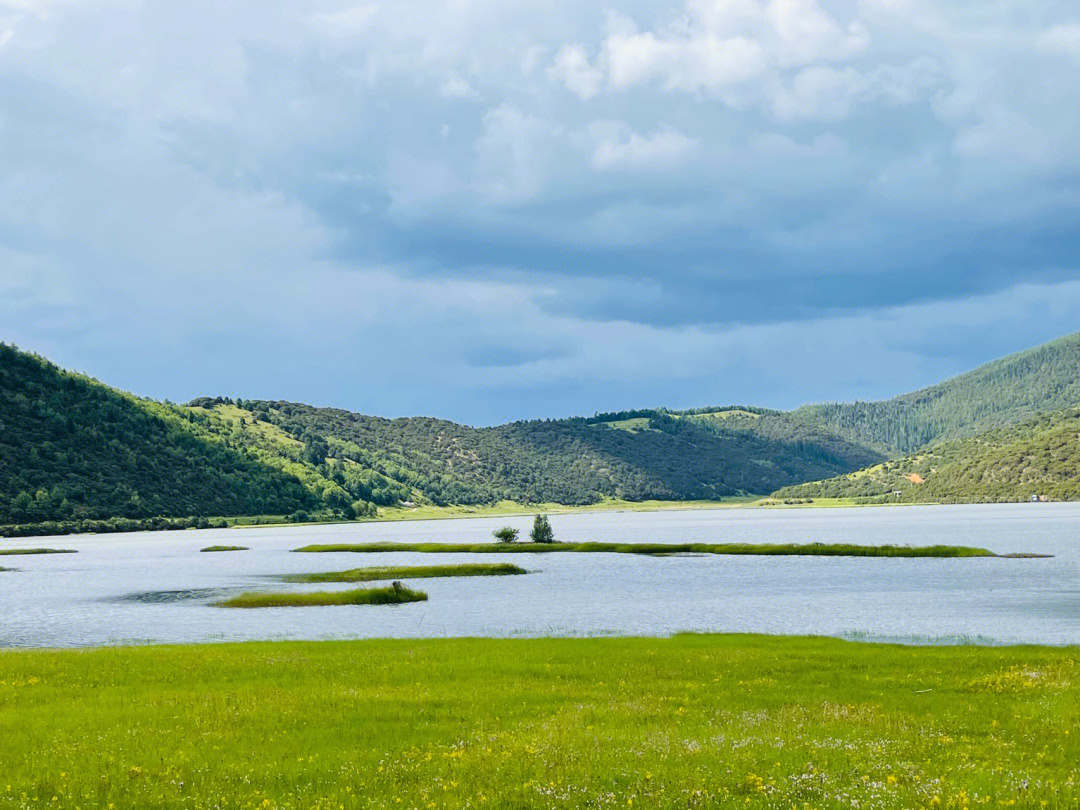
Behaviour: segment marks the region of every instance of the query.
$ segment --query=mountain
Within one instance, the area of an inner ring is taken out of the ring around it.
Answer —
[[[678,411],[651,409],[475,428],[433,418],[386,419],[290,402],[199,398],[184,406],[138,398],[0,343],[0,521],[5,533],[131,527],[127,521],[269,515],[352,517],[373,515],[377,507],[407,501],[436,504],[483,504],[506,500],[588,505],[606,498],[682,500],[765,493],[839,476],[867,467],[873,493],[906,489],[890,474],[911,459],[883,463],[916,450],[936,454],[934,480],[976,475],[957,466],[966,456],[1015,441],[1008,429],[1030,430],[1034,414],[1080,404],[1080,334],[993,362],[933,387],[882,402],[814,405],[787,412],[744,406],[715,407]],[[1000,497],[984,475],[984,485],[963,485],[978,497]],[[983,444],[947,442],[998,429]],[[92,521],[113,521],[107,528]]]
[[[620,424],[618,416],[520,422],[489,428],[474,428],[431,418],[386,419],[286,402],[245,401],[232,405],[223,401],[197,400],[192,404],[217,410],[239,405],[252,423],[273,427],[303,444],[309,462],[329,468],[331,478],[358,498],[385,505],[400,500],[420,500],[436,504],[476,504],[504,500],[590,504],[608,496],[629,499],[713,499],[731,495],[772,491],[774,481],[792,483],[811,479],[818,470],[846,471],[880,459],[880,455],[820,431],[807,431],[803,436],[771,434],[750,430],[714,431],[700,421],[652,411],[632,429]]]
[[[699,418],[680,419],[657,411],[642,430],[617,429],[596,418],[522,422],[482,429],[429,418],[386,419],[293,403],[200,398],[185,406],[138,398],[0,343],[0,525],[8,525],[7,533],[28,533],[27,523],[43,531],[127,529],[146,519],[305,514],[342,517],[371,516],[377,506],[409,501],[442,504],[483,504],[509,499],[525,502],[593,503],[604,498],[711,499],[746,493],[760,494],[788,484],[829,476],[880,460],[880,455],[817,430],[800,435],[739,430],[715,431]]]
[[[211,516],[291,511],[316,505],[316,500],[296,477],[267,464],[242,449],[229,446],[211,431],[202,427],[182,409],[125,394],[78,374],[63,371],[44,360],[0,343],[0,523],[168,516]]]
[[[905,454],[939,441],[970,436],[993,428],[1018,423],[1039,413],[1080,404],[1080,332],[989,363],[939,384],[888,400],[876,402],[834,403],[805,406],[791,413],[788,418],[837,434],[852,442],[890,455]]]
[[[1017,425],[993,429],[973,437],[943,442],[916,453],[831,479],[784,488],[774,493],[774,497],[786,499],[848,497],[870,502],[985,502],[1022,501],[1041,495],[1051,500],[1080,500],[1080,408],[1070,408],[1034,418]]]

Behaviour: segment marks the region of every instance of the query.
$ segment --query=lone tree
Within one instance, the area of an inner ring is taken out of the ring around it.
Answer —
[[[533,527],[530,536],[533,543],[555,543],[553,532],[550,523],[546,514],[538,514],[535,519]]]
[[[516,541],[519,534],[519,530],[510,526],[506,526],[494,531],[493,534],[497,541],[501,543],[512,543]]]

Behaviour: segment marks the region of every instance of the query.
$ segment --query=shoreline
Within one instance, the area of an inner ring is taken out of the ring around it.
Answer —
[[[280,528],[467,519],[532,517],[537,514],[562,515],[597,513],[639,513],[737,509],[768,510],[922,507],[934,506],[1027,505],[1028,501],[918,502],[862,502],[847,498],[817,498],[807,502],[787,503],[776,501],[770,496],[736,496],[724,500],[644,501],[630,501],[610,499],[587,505],[568,505],[552,503],[528,504],[506,501],[491,505],[460,505],[444,506],[424,505],[413,507],[381,507],[378,516],[355,519],[333,519],[292,522],[276,515],[200,518],[146,518],[147,528],[126,526],[110,531],[78,531],[4,534],[5,527],[0,526],[0,545],[13,540],[47,537],[63,537],[79,535],[96,536],[111,534],[165,532],[218,529]],[[177,524],[189,524],[196,520],[210,522],[209,526],[181,525],[159,525],[171,521]],[[1070,501],[1052,501],[1035,505],[1040,506]]]

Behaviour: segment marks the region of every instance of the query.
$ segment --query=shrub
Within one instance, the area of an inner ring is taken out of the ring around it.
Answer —
[[[501,543],[514,543],[518,538],[519,534],[519,530],[510,526],[506,526],[492,532],[497,541]]]

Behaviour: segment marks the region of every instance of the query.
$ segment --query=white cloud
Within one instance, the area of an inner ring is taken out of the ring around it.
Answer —
[[[689,0],[686,16],[653,31],[641,31],[625,18],[616,18],[603,45],[603,59],[612,88],[621,89],[657,79],[664,89],[695,93],[706,92],[724,98],[724,88],[762,76],[770,68],[781,68],[844,60],[866,49],[870,37],[864,25],[854,21],[844,28],[814,0],[771,0],[763,5],[753,0]]]
[[[443,98],[474,100],[478,100],[480,96],[467,81],[457,74],[452,74],[443,81],[439,88],[439,93]]]
[[[765,67],[765,60],[760,44],[744,37],[720,38],[712,34],[688,37],[672,37],[648,32],[615,33],[605,40],[603,48],[611,86],[618,90],[657,80],[664,89],[695,93],[703,91],[717,93],[730,85],[750,79],[761,74]]]
[[[648,135],[641,135],[620,122],[597,122],[590,127],[590,132],[597,141],[590,163],[598,171],[607,171],[620,169],[633,170],[650,170],[670,168],[688,158],[698,146],[697,141],[671,128],[663,127]]]
[[[803,69],[792,80],[790,86],[776,96],[773,102],[773,109],[778,119],[788,121],[805,119],[838,120],[847,116],[857,99],[866,92],[869,86],[868,80],[856,70],[850,67],[839,69],[827,66],[816,66]]]
[[[535,196],[543,189],[548,177],[548,169],[554,160],[557,143],[564,133],[561,128],[539,117],[525,113],[513,105],[503,104],[487,111],[482,118],[483,131],[473,145],[477,155],[478,181],[475,189],[496,202],[520,202]]]
[[[1080,24],[1068,24],[1066,25],[1055,25],[1046,30],[1037,38],[1036,43],[1039,48],[1050,53],[1066,55],[1075,62],[1080,63]]]
[[[837,262],[897,266],[908,254],[943,272],[915,271],[908,289],[952,300],[930,314],[945,333],[961,328],[948,314],[966,291],[1057,268],[1069,273],[1067,226],[1080,204],[1078,25],[1068,5],[1015,0],[948,4],[932,0],[676,0],[633,4],[617,0],[606,19],[589,3],[419,0],[392,4],[252,2],[170,4],[99,0],[72,5],[0,0],[0,321],[9,336],[34,346],[78,328],[86,351],[109,346],[116,369],[138,368],[123,349],[139,343],[150,375],[158,355],[187,364],[192,388],[245,384],[233,375],[255,369],[245,390],[367,407],[367,381],[384,375],[385,408],[446,412],[437,397],[403,405],[399,355],[439,354],[415,376],[452,387],[504,383],[455,364],[477,340],[495,344],[509,321],[525,345],[557,333],[574,350],[535,361],[537,376],[591,391],[590,380],[671,380],[682,362],[701,375],[753,375],[707,354],[762,360],[762,376],[816,368],[809,349],[790,363],[769,358],[795,336],[841,351],[868,328],[876,335],[852,362],[851,377],[880,382],[893,372],[874,363],[919,363],[917,355],[892,351],[886,320],[814,320],[732,330],[731,321],[787,317],[765,302],[748,313],[724,291],[763,268],[786,268],[769,292],[781,304],[834,283]],[[544,295],[572,295],[593,275],[612,280],[580,318],[543,309]],[[1051,326],[976,306],[978,316],[1041,337]],[[1076,323],[1077,292],[1059,288],[1053,325]],[[214,330],[233,330],[227,361],[194,344]],[[992,275],[984,270],[985,239],[1009,238]],[[164,372],[161,394],[199,393]],[[875,304],[901,287],[867,279]],[[611,290],[635,285],[644,293],[624,305]],[[904,329],[918,331],[918,317],[888,310]],[[269,344],[292,365],[282,370],[264,359]],[[812,314],[821,297],[792,305]],[[285,377],[299,381],[288,393],[276,388]],[[710,321],[694,328],[656,324]],[[357,373],[340,374],[342,356]]]
[[[577,45],[567,45],[560,49],[555,56],[553,65],[548,69],[548,76],[554,80],[561,81],[572,92],[583,100],[588,100],[597,94],[603,80],[603,72],[591,65],[583,48]]]
[[[372,19],[378,11],[378,6],[374,4],[363,4],[337,11],[313,14],[308,17],[309,24],[318,30],[332,37],[353,37],[366,31],[369,27]]]

